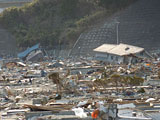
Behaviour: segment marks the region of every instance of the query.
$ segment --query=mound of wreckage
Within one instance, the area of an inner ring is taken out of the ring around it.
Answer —
[[[90,120],[94,119],[105,120],[126,120],[130,119],[143,120],[150,120],[158,118],[160,107],[159,89],[160,69],[159,62],[155,60],[145,61],[145,60],[141,63],[126,65],[125,64],[113,65],[93,60],[89,60],[82,58],[75,60],[70,59],[58,60],[57,61],[50,59],[40,62],[27,61],[23,62],[19,59],[9,60],[3,60],[0,62],[1,66],[0,71],[0,107],[0,119],[7,120],[84,120]]]

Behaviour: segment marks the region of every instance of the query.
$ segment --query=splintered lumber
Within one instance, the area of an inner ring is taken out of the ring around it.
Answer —
[[[4,104],[0,104],[0,110],[2,110],[10,106],[12,104],[6,103]]]
[[[0,110],[2,110],[8,107],[6,106],[0,106]]]
[[[42,106],[38,106],[34,105],[24,104],[24,108],[29,108],[34,111],[41,111],[39,110],[44,111],[53,111],[58,112],[64,110],[70,110],[73,106],[74,105],[68,104],[62,104],[58,105],[60,104],[49,106],[45,106],[47,105]]]

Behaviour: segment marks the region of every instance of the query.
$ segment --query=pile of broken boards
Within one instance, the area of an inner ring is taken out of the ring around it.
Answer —
[[[39,91],[34,88],[31,92],[30,90],[26,88],[21,88],[19,92],[18,90],[20,89],[16,89],[13,87],[6,86],[1,88],[2,90],[0,95],[1,101],[0,107],[1,113],[0,111],[1,119],[6,120],[34,120],[40,119],[45,120],[61,120],[65,119],[72,120],[76,120],[80,119],[91,120],[91,114],[96,108],[100,108],[105,111],[105,109],[103,106],[104,102],[102,102],[102,105],[95,104],[95,101],[99,101],[97,100],[89,100],[93,98],[89,98],[91,97],[77,96],[72,94],[70,95],[68,94],[58,95],[50,91]]]
[[[36,98],[32,99],[32,103],[30,104],[26,102],[27,103],[22,103],[18,102],[18,101],[23,98],[18,98],[5,100],[1,103],[0,108],[2,112],[1,117],[1,119],[6,120],[10,119],[11,120],[39,120],[37,119],[46,120],[64,120],[62,119],[69,120],[92,120],[91,115],[94,110],[98,108],[104,113],[106,112],[106,108],[104,107],[104,103],[103,101],[99,102],[95,102],[95,100],[82,100],[82,98],[77,97],[67,99],[65,98],[58,100],[54,100],[58,97],[57,96],[53,99],[51,99],[49,100],[45,98]],[[107,116],[102,116],[105,117]]]
[[[95,82],[93,81],[99,80],[103,80],[103,78],[105,82],[105,77],[109,78],[111,75],[118,74],[122,76],[133,76],[144,77],[147,75],[149,76],[153,74],[157,75],[159,70],[158,66],[151,63],[148,67],[141,64],[129,66],[125,65],[107,65],[105,70],[104,66],[93,61],[85,62],[72,62],[65,60],[63,65],[62,62],[50,62],[30,63],[12,62],[5,64],[1,72],[1,76],[0,80],[3,80],[4,85],[1,84],[3,90],[3,94],[0,94],[0,104],[0,116],[3,116],[0,119],[6,120],[8,119],[13,120],[17,119],[22,120],[35,120],[39,119],[50,120],[66,119],[70,120],[77,119],[92,119],[91,117],[94,110],[98,108],[102,116],[100,117],[106,118],[107,112],[106,108],[109,108],[105,104],[104,100],[99,99],[93,100],[94,97],[98,97],[102,96],[105,98],[109,98],[114,97],[117,99],[110,101],[115,103],[124,102],[125,105],[128,101],[126,102],[120,98],[124,98],[124,94],[123,87],[120,86],[116,87],[110,87],[114,83],[108,84],[98,84],[102,81]],[[56,72],[54,71],[58,71],[64,80],[67,84],[63,85],[62,93],[64,94],[62,99],[60,96],[54,97],[49,96],[54,96],[56,90],[56,85],[52,81],[48,79],[45,73]],[[148,96],[155,97],[159,95],[159,90],[155,90],[148,88],[145,89],[146,93],[138,93],[136,92],[138,88],[131,89],[127,85],[126,89],[128,99],[135,99],[144,96]],[[71,73],[66,77],[64,77],[66,72],[69,67]],[[133,96],[129,97],[128,92],[136,93]],[[129,103],[134,103],[134,101],[129,101]],[[6,85],[11,87],[5,87]],[[55,100],[59,98],[61,100]],[[98,101],[104,101],[102,102],[96,102]],[[127,91],[128,89],[131,91]],[[77,93],[79,92],[82,94]],[[76,93],[75,95],[72,94]],[[106,102],[109,103],[109,101]]]
[[[101,101],[95,102],[95,100],[89,100],[79,101],[78,99],[73,101],[66,99],[67,100],[62,99],[64,100],[50,101],[45,105],[30,105],[26,104],[25,103],[24,108],[28,108],[33,112],[29,112],[25,114],[26,119],[39,118],[46,120],[56,120],[60,119],[71,120],[92,120],[93,116],[92,115],[95,110],[98,110],[99,113],[101,113],[101,119],[107,119],[108,117],[106,113],[107,113],[107,109],[108,108],[104,107],[104,101]],[[39,116],[40,114],[40,117],[36,117]],[[32,117],[33,116],[35,117]]]

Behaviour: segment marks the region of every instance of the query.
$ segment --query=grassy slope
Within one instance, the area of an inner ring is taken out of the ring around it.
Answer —
[[[80,34],[82,32],[102,19],[107,16],[108,16],[121,9],[124,8],[134,1],[135,0],[130,0],[132,2],[125,2],[129,0],[118,0],[120,1],[118,2],[115,0],[99,0],[97,3],[97,0],[35,0],[34,2],[27,4],[23,7],[19,8],[14,7],[6,9],[0,16],[0,24],[11,32],[15,37],[17,41],[17,45],[21,48],[22,47],[27,47],[36,43],[40,42],[42,46],[44,46],[49,49],[53,48],[59,44],[67,46],[67,47],[72,46]]]

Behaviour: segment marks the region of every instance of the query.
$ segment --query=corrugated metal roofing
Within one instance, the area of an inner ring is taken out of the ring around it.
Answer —
[[[102,52],[106,53],[113,54],[121,56],[132,54],[138,53],[144,51],[144,48],[139,47],[126,44],[122,44],[122,43],[118,45],[108,44],[104,44],[93,50],[97,52]]]
[[[39,48],[39,44],[37,44],[35,45],[30,48],[29,48],[23,52],[19,53],[18,56],[19,58],[23,58],[27,56],[28,54],[34,50],[38,49]]]

